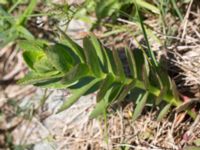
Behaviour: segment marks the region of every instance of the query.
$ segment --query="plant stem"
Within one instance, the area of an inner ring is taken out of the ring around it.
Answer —
[[[155,96],[159,96],[159,95],[161,91],[160,89],[151,85],[149,85],[148,89],[146,89],[146,88],[145,84],[141,81],[137,79],[128,79],[127,78],[126,83],[129,84],[134,80],[136,80],[135,85],[135,87],[145,90],[148,90],[149,92]],[[177,106],[176,107],[181,105],[183,103],[178,99],[177,99],[172,95],[168,93],[165,93],[164,97],[163,95],[163,100],[167,102],[167,103],[171,103],[173,106]],[[189,110],[186,110],[187,112],[193,119],[196,118],[197,114],[196,116],[196,113]]]

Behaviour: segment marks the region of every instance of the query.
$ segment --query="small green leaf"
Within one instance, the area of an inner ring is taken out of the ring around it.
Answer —
[[[60,75],[58,71],[52,71],[54,72],[45,73],[47,74],[43,75],[42,76],[33,72],[29,72],[26,76],[18,81],[18,83],[23,85],[34,84],[47,81],[51,79],[54,79],[59,78],[63,76],[61,73]]]
[[[93,46],[93,50],[94,48],[101,64],[103,71],[110,72],[108,73],[112,73],[113,69],[112,71],[112,63],[108,55],[113,55],[109,52],[112,52],[108,49],[105,49],[99,40],[92,34],[90,34],[90,37],[89,37]]]
[[[39,51],[43,52],[43,48],[45,43],[45,41],[39,41],[35,40],[37,41],[33,40],[20,40],[18,43],[20,47],[23,51]]]
[[[119,57],[117,50],[112,50],[115,64],[116,70],[117,71],[116,74],[122,81],[124,81],[126,77],[123,67],[122,63]]]
[[[52,63],[53,66],[59,71],[63,73],[65,73],[69,71],[71,69],[74,62],[74,61],[70,54],[69,54],[67,49],[60,44],[57,44],[53,46],[46,49],[45,52],[50,63]]]
[[[90,38],[91,37],[87,37],[83,39],[83,43],[84,49],[85,54],[87,63],[94,74],[95,76],[100,77],[102,76],[101,67],[100,63],[99,58],[97,55],[96,50]]]
[[[34,68],[34,64],[38,61],[44,56],[44,53],[40,51],[26,51],[24,52],[23,53],[23,58],[26,63],[28,66],[30,68],[35,71],[37,70]]]
[[[77,64],[77,65],[70,70],[70,71],[65,74],[61,82],[64,84],[69,84],[79,80],[80,79],[87,76],[90,76],[91,72],[90,74],[89,67],[85,64]]]
[[[108,74],[104,80],[103,79],[101,86],[100,84],[100,89],[98,93],[97,94],[97,102],[99,102],[105,95],[108,89],[110,88],[114,81],[114,78],[112,74]]]
[[[144,65],[142,67],[142,78],[146,89],[148,90],[149,86],[150,86],[149,75],[150,70],[149,65],[146,59],[143,61],[145,61]]]
[[[117,99],[118,102],[123,101],[121,100],[125,100],[124,99],[128,94],[135,86],[136,81],[134,79],[131,83],[125,86],[124,87],[122,91]]]
[[[133,78],[137,78],[137,69],[135,68],[137,68],[135,60],[132,52],[129,48],[125,48],[126,55],[128,62],[128,63],[130,70],[132,79]]]
[[[107,71],[107,72],[112,74],[116,76],[117,70],[114,58],[113,53],[110,49],[103,47],[103,48],[105,52],[105,56],[107,61],[107,66],[106,64],[107,68],[106,67]]]
[[[182,103],[178,105],[176,109],[175,109],[178,114],[179,112],[187,110],[190,106],[191,107],[192,104],[199,103],[200,102],[198,98],[196,99],[195,97],[194,99],[190,99],[190,100]]]
[[[98,116],[103,114],[106,110],[109,105],[109,101],[110,101],[109,99],[111,94],[114,87],[110,87],[106,92],[104,96],[96,105],[93,111],[91,112],[90,117],[91,118],[97,118]]]
[[[112,88],[113,86],[112,91],[109,98],[109,102],[112,103],[117,100],[125,85],[123,84],[125,83],[122,83],[114,82],[112,86]]]
[[[110,105],[116,100],[123,88],[123,84],[119,83],[114,83],[107,91],[106,89],[106,93],[105,93],[103,98],[101,99],[99,103],[98,102],[95,108],[92,112],[90,116],[90,118],[94,118],[98,117],[98,116],[103,114],[106,110],[109,105]]]
[[[162,109],[159,113],[158,118],[157,116],[157,121],[161,121],[168,113],[170,108],[171,108],[171,104],[168,104],[163,108]]]
[[[83,48],[82,48],[76,43],[67,35],[60,29],[58,27],[58,29],[61,33],[63,37],[62,36],[61,43],[62,43],[66,45],[72,49],[74,53],[78,56],[82,63],[86,60],[84,53]]]
[[[167,71],[162,68],[163,67],[159,67],[155,69],[158,69],[156,70],[157,74],[157,78],[159,82],[161,88],[164,87],[165,87],[167,91],[171,89],[172,89],[171,80],[169,76],[168,75]]]
[[[142,78],[142,68],[144,64],[144,58],[145,60],[143,53],[140,49],[135,49],[133,52],[133,54],[136,66],[135,66],[137,70],[136,73],[137,71],[137,79],[142,80],[140,81],[144,80]]]
[[[38,74],[46,74],[50,72],[56,71],[52,64],[51,64],[46,56],[41,57],[40,59],[36,60],[34,64],[33,63],[33,67]]]
[[[14,30],[16,29],[11,28],[5,31],[0,31],[0,48],[2,48],[8,44],[9,43],[16,40],[18,37],[18,33]]]
[[[135,120],[141,115],[142,111],[145,106],[149,93],[149,92],[146,91],[141,98],[137,104],[133,114],[133,120]]]
[[[179,101],[180,100],[179,97],[179,92],[177,90],[176,85],[174,81],[175,80],[171,80],[172,90],[173,95],[176,100]]]
[[[100,81],[100,79],[94,79],[94,80],[90,82],[84,86],[76,90],[73,90],[72,92],[72,96],[68,98],[66,102],[64,102],[60,108],[57,113],[58,113],[67,109],[72,105],[82,96],[89,90],[91,89],[89,88],[92,88],[96,83]]]
[[[93,111],[91,112],[90,117],[91,119],[96,118],[101,115],[104,114],[104,113],[106,110],[109,104],[108,101],[109,100],[103,99],[101,101],[97,103]]]
[[[106,48],[102,46],[102,49],[104,57],[104,68],[102,69],[105,69],[105,72],[114,74],[113,65],[114,67],[113,63],[114,65],[114,57],[113,59],[112,53],[110,49],[106,49]]]
[[[160,89],[160,93],[159,94],[156,98],[155,103],[157,105],[161,103],[159,102],[161,102],[163,97],[166,93],[166,87],[162,87],[164,88]]]
[[[57,89],[64,89],[68,88],[73,85],[77,83],[75,82],[76,83],[66,84],[61,83],[61,78],[57,78],[53,79],[50,79],[46,81],[40,82],[33,85],[44,88]]]
[[[98,56],[100,61],[103,66],[105,66],[105,62],[103,53],[102,44],[101,46],[100,41],[98,41],[96,37],[92,34],[90,34],[89,38],[91,42],[92,49],[96,51],[97,56]]]

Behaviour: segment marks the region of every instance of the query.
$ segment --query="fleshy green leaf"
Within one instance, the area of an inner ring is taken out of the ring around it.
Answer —
[[[142,68],[142,76],[144,84],[146,89],[148,89],[150,84],[149,77],[149,71],[150,73],[149,65],[146,59],[143,61],[145,62]]]
[[[50,72],[56,71],[52,64],[51,64],[46,56],[41,57],[40,59],[36,60],[33,66],[33,67],[36,71],[37,73],[42,74],[46,74]]]
[[[115,74],[114,73],[114,68],[113,70],[114,64],[114,58],[113,58],[111,50],[107,49],[106,48],[102,46],[102,49],[104,57],[104,65],[105,63],[103,70],[104,68],[106,72],[109,73]]]
[[[103,99],[101,101],[96,104],[94,110],[91,112],[90,117],[91,119],[96,118],[104,113],[109,105],[109,102],[107,100]]]
[[[52,63],[53,66],[59,71],[63,73],[65,73],[69,71],[71,69],[74,62],[73,58],[71,56],[68,52],[68,49],[60,44],[57,44],[53,46],[46,49],[45,52],[50,63]]]
[[[115,66],[117,70],[115,71],[117,71],[116,74],[122,81],[124,81],[126,77],[123,67],[122,63],[120,59],[117,51],[115,50],[111,51],[113,52],[114,62],[115,60]]]
[[[124,100],[124,99],[128,94],[135,86],[136,81],[134,79],[131,83],[125,86],[124,87],[117,100],[119,102],[123,100]]]
[[[123,84],[118,83],[114,83],[109,89],[104,92],[107,92],[103,95],[101,95],[105,97],[102,97],[100,101],[96,104],[95,108],[90,115],[90,118],[94,118],[98,117],[98,116],[103,114],[106,110],[109,105],[111,105],[114,100],[116,100],[123,88]]]
[[[112,103],[116,100],[117,100],[125,85],[123,84],[125,83],[113,83],[112,88],[113,86],[112,91],[109,98],[109,102]]]
[[[173,95],[176,100],[179,101],[179,94],[177,90],[175,82],[172,80],[171,79],[172,91]]]
[[[91,42],[92,49],[96,51],[97,56],[98,56],[100,61],[103,66],[105,66],[105,60],[104,59],[106,58],[104,58],[102,46],[101,47],[100,41],[98,41],[96,37],[92,34],[91,33],[89,38]]]
[[[42,76],[33,72],[29,72],[26,76],[18,81],[19,84],[25,85],[30,84],[34,84],[46,81],[52,79],[54,79],[59,78],[63,76],[61,73],[60,75],[58,71],[52,71],[54,72],[45,73],[47,74],[43,75]]]
[[[156,98],[155,103],[157,105],[161,103],[159,102],[161,102],[163,97],[166,93],[166,88],[164,86],[161,90],[160,88],[160,93],[159,94]]]
[[[112,91],[112,87],[113,88],[112,86],[108,91],[107,89],[106,95],[105,93],[104,98],[100,99],[102,100],[98,102],[95,107],[93,111],[91,112],[90,116],[91,120],[93,118],[97,118],[98,116],[103,114],[106,110],[109,104],[109,97]]]
[[[82,48],[76,43],[67,35],[60,29],[58,28],[61,33],[63,37],[61,40],[61,42],[71,48],[76,55],[78,56],[82,63],[86,60],[84,53],[83,48]]]
[[[97,102],[98,102],[104,97],[107,92],[108,89],[110,88],[114,81],[114,78],[112,74],[108,74],[104,80],[103,79],[101,86],[100,84],[100,89],[97,95]]]
[[[58,111],[58,113],[65,110],[75,103],[79,98],[83,95],[98,82],[101,80],[99,79],[94,79],[94,80],[90,82],[84,86],[76,90],[72,91],[72,96],[67,99],[68,100],[64,102]]]
[[[137,74],[137,79],[138,79],[142,81],[142,68],[144,64],[144,57],[143,52],[139,49],[137,49],[133,51],[134,61],[135,59],[136,66],[137,72],[136,70]]]
[[[48,44],[44,41],[39,40],[41,41],[39,41],[35,40],[37,41],[33,40],[22,40],[18,42],[18,43],[20,47],[23,51],[41,51],[42,53],[44,45],[45,43]]]
[[[167,73],[168,72],[161,67],[158,67],[156,71],[157,72],[156,76],[157,74],[157,78],[158,80],[160,85],[160,89],[161,88],[165,87],[167,91],[173,88],[172,87],[170,80],[171,80]]]
[[[159,114],[157,118],[157,121],[161,121],[167,114],[168,113],[171,106],[171,104],[167,104],[164,108],[163,107]]]
[[[111,73],[116,76],[117,75],[116,72],[117,74],[117,69],[114,58],[113,53],[110,49],[104,48],[105,50],[105,54],[107,61],[107,68],[106,68],[108,73]]]
[[[31,69],[36,71],[35,67],[34,69],[34,64],[38,62],[36,61],[39,61],[44,55],[45,54],[41,51],[27,51],[23,52],[23,58],[26,63],[27,64],[30,69],[31,67]]]
[[[43,88],[58,89],[65,89],[73,85],[73,84],[77,84],[75,83],[77,82],[69,84],[65,84],[61,82],[61,78],[57,78],[53,79],[50,79],[46,81],[40,82],[33,85],[38,86]]]
[[[77,81],[82,78],[90,75],[90,72],[88,66],[85,64],[78,64],[74,67],[68,72],[64,76],[61,82],[64,84],[69,84],[74,82]]]
[[[95,76],[100,77],[102,76],[101,67],[99,59],[97,55],[96,50],[90,38],[91,37],[87,37],[83,39],[84,53],[85,51],[86,60],[88,65],[94,74]]]
[[[141,115],[142,111],[145,106],[149,93],[149,92],[146,91],[141,98],[137,104],[133,114],[133,120],[135,120]]]
[[[137,77],[137,69],[135,68],[137,68],[135,60],[132,52],[129,48],[125,48],[126,56],[128,61],[129,69],[130,67],[131,77],[136,79]]]

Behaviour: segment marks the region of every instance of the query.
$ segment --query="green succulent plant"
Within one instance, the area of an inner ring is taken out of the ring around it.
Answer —
[[[161,101],[165,101],[165,105],[157,117],[158,120],[162,119],[167,113],[171,106],[180,106],[182,102],[180,101],[173,83],[166,72],[160,67],[160,64],[156,67],[152,65],[150,59],[145,52],[139,49],[133,51],[129,48],[125,48],[125,52],[130,72],[129,74],[125,73],[122,61],[117,50],[111,50],[103,46],[97,38],[92,34],[91,34],[83,39],[83,48],[81,47],[66,35],[61,39],[59,43],[50,44],[44,41],[39,40],[31,41],[20,41],[20,45],[23,50],[23,56],[26,63],[30,69],[30,71],[24,78],[19,81],[20,84],[31,84],[45,88],[62,89],[69,89],[72,95],[65,101],[59,110],[59,112],[65,110],[75,103],[80,97],[95,91],[98,91],[96,99],[97,103],[90,116],[94,118],[104,113],[108,107],[115,103],[123,101],[127,95],[134,95],[133,99],[137,100],[136,106],[133,115],[133,119],[137,119],[140,115],[149,97],[154,97],[154,105],[159,105]],[[190,115],[194,117],[194,113]]]

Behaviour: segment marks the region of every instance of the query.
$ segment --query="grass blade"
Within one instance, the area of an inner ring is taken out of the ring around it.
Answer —
[[[140,12],[137,6],[137,2],[135,5],[136,6],[136,10],[138,15],[139,21],[141,25],[142,30],[144,37],[145,40],[147,45],[148,54],[151,59],[152,63],[155,67],[158,66],[158,63],[154,54],[151,48],[149,43],[148,38],[144,25]]]
[[[18,19],[16,23],[17,25],[24,24],[29,16],[29,14],[30,16],[33,11],[37,3],[37,0],[30,0],[30,2],[28,6],[24,12]]]
[[[137,4],[138,5],[143,8],[145,8],[157,14],[160,14],[160,10],[155,6],[151,4],[146,2],[143,0],[135,0]]]

